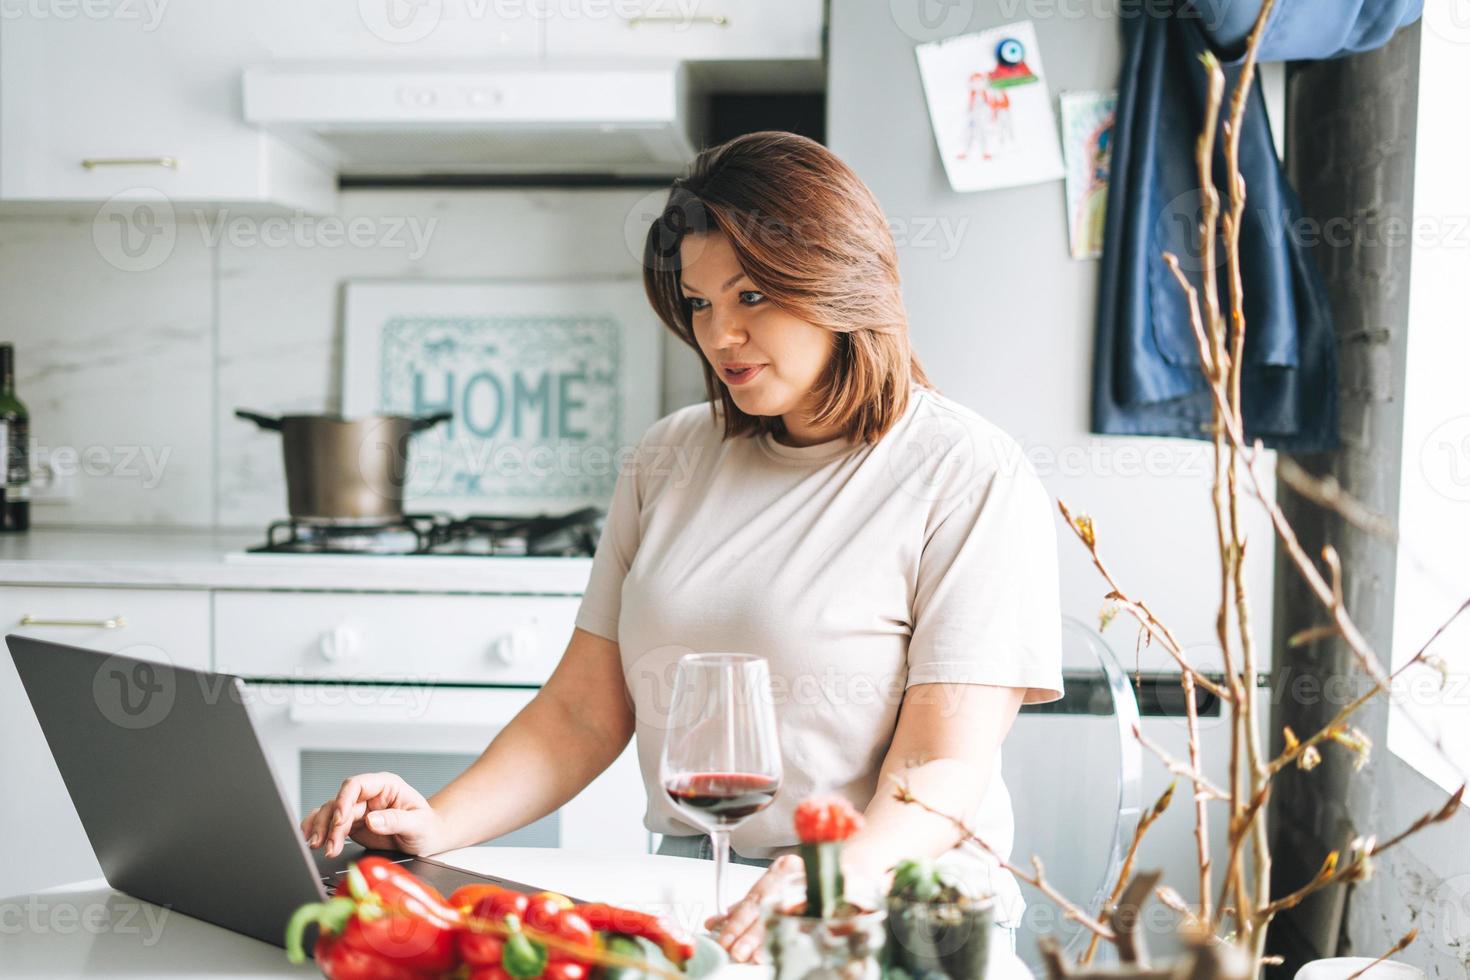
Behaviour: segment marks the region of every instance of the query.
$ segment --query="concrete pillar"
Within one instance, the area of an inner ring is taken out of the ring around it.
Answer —
[[[1387,232],[1411,226],[1420,28],[1415,23],[1378,50],[1351,57],[1292,66],[1287,79],[1286,156],[1291,179],[1302,199],[1307,233],[1321,236],[1316,253],[1330,293],[1339,345],[1341,452],[1296,458],[1311,473],[1334,476],[1352,496],[1389,517],[1397,515],[1403,426],[1402,409],[1411,237]],[[1350,754],[1329,745],[1322,765],[1312,772],[1286,771],[1277,779],[1270,812],[1275,863],[1272,892],[1279,895],[1302,885],[1317,871],[1328,852],[1375,828],[1377,780],[1353,771]],[[1326,619],[1287,558],[1278,547],[1275,592],[1272,751],[1281,751],[1283,725],[1302,735],[1314,731],[1365,686],[1362,675],[1342,642],[1322,641],[1288,650],[1287,638]],[[1276,494],[1310,555],[1330,542],[1342,557],[1347,605],[1366,636],[1386,658],[1391,638],[1395,565],[1394,545],[1356,529],[1294,493],[1283,482]],[[1336,887],[1276,919],[1269,948],[1287,959],[1273,974],[1289,978],[1303,961],[1347,952],[1342,925],[1348,890]],[[1380,700],[1361,712],[1356,723],[1375,741],[1375,766],[1385,757],[1386,707]]]

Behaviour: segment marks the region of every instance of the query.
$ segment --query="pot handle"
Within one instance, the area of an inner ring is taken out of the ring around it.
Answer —
[[[281,431],[283,426],[280,418],[272,417],[242,409],[238,409],[234,412],[237,418],[256,423],[261,429],[273,431]]]
[[[443,422],[449,421],[453,416],[453,412],[439,412],[427,416],[414,418],[411,425],[411,432],[415,433],[429,429]]]

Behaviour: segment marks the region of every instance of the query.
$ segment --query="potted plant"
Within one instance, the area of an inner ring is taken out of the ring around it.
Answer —
[[[996,916],[993,896],[972,896],[950,875],[928,860],[908,860],[897,865],[886,905],[887,942],[885,960],[889,973],[918,979],[947,977],[953,980],[971,980],[985,976],[989,955],[991,930]]]
[[[885,909],[865,907],[848,896],[841,866],[842,843],[863,826],[863,818],[847,800],[838,798],[813,798],[800,803],[794,817],[805,873],[804,893],[779,897],[766,914],[766,946],[773,966],[774,980],[796,980],[807,977],[840,978],[844,980],[876,980],[883,973],[880,958],[885,938]]]

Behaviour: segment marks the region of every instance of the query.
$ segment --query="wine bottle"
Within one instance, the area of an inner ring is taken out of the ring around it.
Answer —
[[[29,420],[27,410],[16,395],[14,376],[14,349],[11,343],[0,343],[0,532],[24,532],[29,526]]]

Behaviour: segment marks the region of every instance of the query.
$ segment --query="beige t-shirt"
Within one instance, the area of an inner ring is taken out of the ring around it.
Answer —
[[[915,387],[903,417],[872,447],[840,440],[793,448],[764,435],[726,440],[708,402],[680,409],[651,426],[619,477],[575,625],[617,642],[635,711],[637,749],[648,794],[647,827],[658,834],[697,834],[666,799],[658,775],[675,661],[688,652],[745,652],[769,660],[785,775],[776,802],[732,832],[733,850],[747,857],[773,857],[797,843],[792,822],[795,805],[813,793],[840,793],[861,811],[873,797],[904,692],[909,685],[944,682],[1027,688],[1027,703],[1061,697],[1060,624],[1055,529],[1051,500],[1016,442],[975,413],[932,391]],[[1005,854],[1014,830],[998,756],[985,799],[971,819],[977,831]],[[1000,893],[1010,921],[1020,915],[1020,896],[1011,876],[954,856],[975,885]]]

